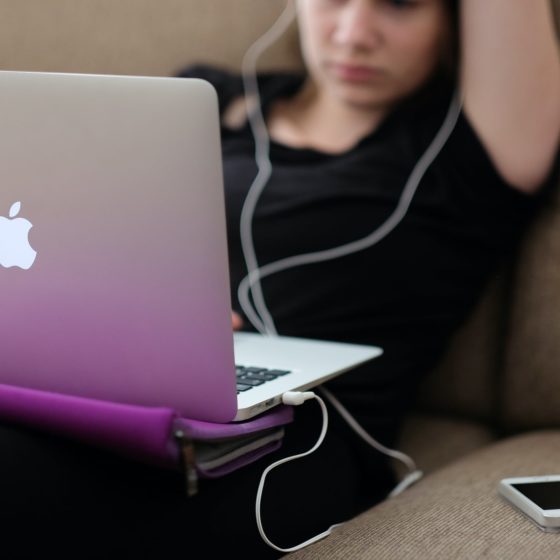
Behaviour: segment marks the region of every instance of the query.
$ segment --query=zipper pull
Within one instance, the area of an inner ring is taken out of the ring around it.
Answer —
[[[180,442],[182,462],[185,473],[185,483],[186,493],[188,497],[195,496],[198,492],[198,474],[196,470],[195,448],[193,440],[185,436],[184,432],[178,430],[175,434],[176,437]]]

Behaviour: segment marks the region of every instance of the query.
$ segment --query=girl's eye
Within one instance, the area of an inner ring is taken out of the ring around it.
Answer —
[[[415,7],[417,4],[421,3],[421,0],[372,0],[372,2],[383,4],[390,8],[398,10],[402,10]],[[351,2],[351,0],[321,0],[325,5],[338,6],[342,6],[347,4]]]
[[[392,7],[399,8],[403,8],[412,7],[416,2],[416,0],[386,0],[386,3],[391,5]]]

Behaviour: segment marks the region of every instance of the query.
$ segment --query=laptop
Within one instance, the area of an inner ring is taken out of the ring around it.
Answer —
[[[307,389],[382,354],[378,347],[241,333],[232,334],[230,296],[217,94],[209,83],[195,79],[36,73],[0,71],[0,164],[2,183],[0,194],[0,338],[2,345],[0,383],[60,393],[138,405],[171,407],[186,417],[214,422],[243,421],[280,403],[285,390]]]

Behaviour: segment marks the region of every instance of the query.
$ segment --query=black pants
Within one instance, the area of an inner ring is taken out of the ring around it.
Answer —
[[[185,496],[183,475],[126,460],[109,453],[63,439],[15,426],[0,425],[0,547],[5,558],[33,558],[50,552],[60,557],[87,558],[147,558],[200,557],[196,551],[205,550],[203,557],[212,558],[232,554],[261,559],[283,556],[263,542],[256,527],[255,502],[258,483],[263,470],[274,460],[309,449],[317,439],[321,426],[321,414],[318,405],[312,401],[296,409],[296,420],[288,428],[282,449],[221,479],[202,481],[197,497],[189,498]],[[262,508],[264,529],[271,541],[283,548],[294,546],[337,523],[345,521],[382,499],[394,483],[394,477],[384,458],[360,439],[330,407],[328,434],[322,446],[308,457],[280,466],[269,474],[264,490]]]

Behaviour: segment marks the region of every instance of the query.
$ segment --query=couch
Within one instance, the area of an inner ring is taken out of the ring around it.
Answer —
[[[400,447],[413,456],[427,476],[399,497],[383,502],[335,530],[329,538],[289,556],[295,560],[321,559],[480,558],[543,559],[560,558],[560,535],[542,533],[497,495],[497,484],[502,477],[560,473],[560,194],[555,193],[531,228],[518,251],[497,271],[476,309],[454,338],[442,362],[423,384],[415,410],[405,421]],[[152,75],[171,75],[187,63],[202,61],[238,69],[243,52],[282,9],[282,0],[44,0],[3,1],[0,40],[0,69],[9,69]],[[301,66],[294,27],[263,58],[261,68],[287,69]],[[552,0],[560,21],[560,0]]]

